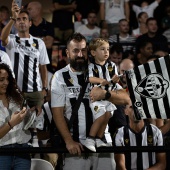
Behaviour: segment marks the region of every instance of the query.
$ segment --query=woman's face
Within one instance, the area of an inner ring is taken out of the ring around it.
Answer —
[[[6,70],[2,69],[0,71],[0,95],[5,94],[6,93],[6,89],[7,89],[9,83],[8,76],[8,72]]]

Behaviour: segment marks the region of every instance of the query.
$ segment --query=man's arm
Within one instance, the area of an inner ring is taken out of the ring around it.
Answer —
[[[74,0],[71,4],[67,5],[63,5],[59,3],[55,3],[53,4],[54,8],[54,10],[66,10],[70,11],[71,10],[75,10],[77,7],[77,5],[75,1]]]
[[[43,40],[45,44],[47,49],[53,48],[52,47],[54,41],[54,38],[51,36],[45,36],[47,37],[43,37]]]
[[[14,1],[15,0],[13,0],[12,5],[11,12],[12,10],[12,17],[3,29],[1,35],[1,37],[2,45],[5,46],[8,44],[8,37],[11,31],[12,27],[15,22],[15,18],[16,19],[18,15],[20,10],[19,8]]]
[[[125,162],[125,158],[124,154],[115,154],[114,158],[115,157],[116,166],[116,170],[126,170]]]
[[[129,23],[130,14],[130,11],[129,2],[125,2],[124,4],[125,12],[126,19]]]
[[[40,65],[40,71],[42,83],[42,87],[48,87],[48,84],[47,86],[48,82],[48,74],[46,65]],[[46,96],[46,91],[43,92],[44,96]]]
[[[76,154],[81,155],[81,150],[83,150],[83,146],[79,143],[78,143],[73,140],[66,123],[64,116],[64,107],[56,107],[52,108],[53,117],[56,125],[64,140],[66,144],[66,148],[67,148],[70,154]]]
[[[114,104],[117,105],[127,105],[130,101],[129,95],[122,89],[118,90],[111,91],[110,90],[111,96],[108,100]],[[101,100],[105,98],[106,90],[102,89],[98,87],[94,87],[91,91],[90,95],[92,102],[99,100]]]
[[[151,167],[146,170],[165,170],[166,166],[166,154],[164,153],[156,153],[156,163]]]
[[[100,18],[101,22],[103,20],[105,20],[105,3],[100,3]]]

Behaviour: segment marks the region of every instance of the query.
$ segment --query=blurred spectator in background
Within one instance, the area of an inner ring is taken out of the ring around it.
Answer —
[[[148,14],[145,12],[140,12],[138,15],[137,19],[138,21],[138,28],[137,28],[133,30],[132,31],[132,35],[136,37],[137,37],[143,34],[147,33],[148,30],[146,25],[146,21],[148,18]]]
[[[55,38],[61,42],[62,43],[66,43],[66,42],[68,38],[74,31],[73,19],[74,11],[77,7],[77,5],[75,1],[70,2],[70,0],[53,0],[53,9],[52,7],[53,15],[52,22],[54,26],[55,30]]]
[[[1,22],[4,26],[9,22],[10,18],[10,12],[7,6],[1,6],[0,9],[0,24]],[[14,26],[13,26],[11,30],[11,34],[16,34],[17,32],[17,31]]]
[[[93,10],[97,11],[95,12],[98,13],[99,9],[99,1],[97,0],[76,0],[77,7],[75,11],[75,21],[80,21],[84,24],[87,24],[87,17],[89,12]]]
[[[74,31],[77,32],[81,33],[84,37],[85,36],[87,42],[89,43],[92,40],[90,39],[97,38],[100,36],[100,29],[97,25],[96,27],[97,21],[97,15],[95,11],[93,10],[94,11],[90,11],[88,14],[87,19],[87,23],[85,26],[84,24],[77,28],[78,29]]]
[[[111,46],[110,51],[110,58],[109,59],[116,64],[118,71],[119,73],[119,65],[122,59],[123,53],[123,49],[122,45],[118,43],[115,43]]]
[[[146,42],[148,41],[152,43],[153,45],[153,52],[157,50],[160,50],[168,52],[168,42],[166,37],[159,33],[158,32],[158,27],[157,22],[155,18],[148,18],[146,22],[147,28],[148,28],[148,32],[138,37],[136,41],[136,47],[137,55],[139,51],[139,47],[142,42]]]
[[[168,29],[170,29],[170,5],[169,5],[165,7],[166,16],[163,17],[161,23],[162,28],[164,31]]]
[[[147,63],[148,59],[153,53],[153,44],[151,42],[147,41],[141,41],[139,47],[139,52],[136,56],[134,62],[136,67],[137,65],[138,67],[138,65]]]
[[[4,26],[1,22],[0,20],[0,50],[5,51],[5,49],[6,48],[2,47],[1,42],[1,33]]]
[[[103,38],[108,40],[109,36],[109,34],[108,29],[103,27],[103,28],[100,29],[100,38]]]
[[[116,34],[119,32],[119,20],[124,19],[125,19],[129,22],[130,11],[129,4],[129,0],[111,0],[100,0],[100,17],[101,27],[104,27],[102,26],[103,24],[101,23],[106,23],[103,21],[106,21],[108,25],[109,34],[111,35]]]
[[[53,72],[52,67],[52,47],[54,39],[54,29],[53,25],[45,20],[42,16],[42,6],[40,2],[34,1],[35,2],[30,2],[27,7],[27,9],[32,20],[32,24],[30,28],[30,34],[33,36],[41,38],[44,42],[46,46],[49,60],[50,62],[51,63],[47,65],[47,70],[51,72]]]
[[[142,0],[141,3],[141,4],[142,5],[138,6],[134,4],[133,3],[132,8],[136,15],[137,18],[139,16],[137,15],[141,12],[146,12],[148,15],[148,17],[153,17],[154,15],[154,11],[161,1],[162,0],[156,0],[150,4],[149,4],[147,0]]]
[[[135,43],[136,39],[137,38],[129,34],[129,32],[130,30],[128,21],[125,19],[121,19],[119,22],[119,33],[117,34],[111,35],[109,38],[109,42],[112,43],[121,43],[123,47],[123,51],[125,52],[127,50],[131,50],[135,51],[134,44],[131,45],[131,44],[130,45],[126,43],[129,43]]]

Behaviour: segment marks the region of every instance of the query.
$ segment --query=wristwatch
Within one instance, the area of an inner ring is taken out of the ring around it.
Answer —
[[[48,92],[48,88],[47,87],[43,87],[42,90],[46,90],[44,91]]]
[[[108,91],[106,91],[105,96],[105,98],[103,99],[107,100],[111,97],[111,93]]]

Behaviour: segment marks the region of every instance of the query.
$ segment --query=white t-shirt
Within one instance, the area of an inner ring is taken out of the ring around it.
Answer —
[[[13,70],[10,59],[7,53],[3,51],[0,50],[0,64],[1,62],[6,64],[9,65],[10,68],[14,77],[15,77],[13,71]]]
[[[34,37],[30,35],[30,38],[21,38],[17,35],[19,34],[14,35],[10,34],[8,37],[8,44],[5,46],[7,54],[9,55],[14,73],[17,81],[17,85],[18,85],[21,91],[26,92],[40,91],[42,90],[41,85],[41,78],[39,70],[39,64],[44,65],[49,64],[49,61],[45,45],[43,41],[39,38]]]
[[[135,13],[136,13],[136,17],[138,17],[138,14],[141,12],[146,12],[148,15],[148,17],[153,17],[154,11],[158,5],[159,5],[157,1],[154,2],[147,6],[143,7],[143,8],[136,5],[133,5],[132,8]]]
[[[96,38],[98,38],[100,35],[100,28],[96,26],[95,27],[94,29],[90,29],[85,25],[81,25],[81,26],[77,28],[76,32],[78,32],[85,36],[85,37],[88,43],[89,42],[91,41],[91,39]]]
[[[128,0],[100,0],[100,3],[105,3],[105,20],[109,23],[118,23],[120,19],[124,19],[125,17],[124,7],[124,3],[130,1]]]

